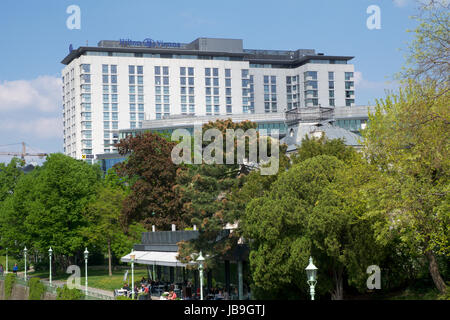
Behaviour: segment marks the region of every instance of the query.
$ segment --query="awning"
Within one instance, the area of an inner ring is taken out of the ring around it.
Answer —
[[[123,262],[131,262],[130,255],[135,254],[135,263],[141,264],[154,265],[166,266],[173,267],[183,267],[187,264],[182,263],[176,259],[178,252],[169,252],[147,251],[133,251],[132,253],[128,254],[120,259]]]

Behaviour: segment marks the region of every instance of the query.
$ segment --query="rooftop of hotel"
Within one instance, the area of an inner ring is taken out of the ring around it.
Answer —
[[[291,66],[296,67],[309,61],[314,59],[318,63],[325,61],[332,61],[338,63],[343,63],[354,58],[351,56],[328,56],[323,53],[316,53],[314,49],[278,50],[250,49],[244,49],[242,39],[204,38],[199,38],[189,43],[168,42],[147,38],[141,41],[135,41],[127,38],[116,40],[101,40],[96,47],[82,46],[77,49],[70,49],[70,53],[61,62],[66,65],[75,59],[87,52],[114,56],[115,54],[119,56],[149,57],[172,58],[193,58],[209,60],[215,57],[225,57],[232,61],[248,61],[254,64],[266,64],[277,63],[280,67],[287,66]]]

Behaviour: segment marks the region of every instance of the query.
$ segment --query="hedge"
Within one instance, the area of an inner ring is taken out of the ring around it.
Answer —
[[[32,278],[28,281],[29,291],[29,300],[41,300],[43,295],[44,294],[46,290],[45,286],[41,283],[39,278]]]

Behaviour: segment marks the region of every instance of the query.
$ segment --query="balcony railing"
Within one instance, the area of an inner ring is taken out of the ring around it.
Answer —
[[[320,107],[307,107],[305,108],[297,108],[286,111],[285,115],[286,117],[286,123],[290,124],[298,122],[304,122],[321,121],[334,119],[334,108]]]

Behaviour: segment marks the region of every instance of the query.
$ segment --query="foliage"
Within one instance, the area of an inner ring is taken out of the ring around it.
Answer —
[[[87,222],[83,214],[84,208],[94,195],[101,177],[100,169],[83,162],[61,154],[51,154],[45,163],[20,179],[17,184],[14,193],[5,200],[0,217],[0,231],[2,235],[1,241],[3,246],[8,247],[11,252],[20,255],[25,244],[30,252],[37,251],[48,256],[48,249],[51,245],[55,253],[55,258],[69,257],[84,248],[84,239],[80,232]]]
[[[238,188],[243,185],[243,181],[252,168],[249,164],[242,164],[237,162],[237,138],[234,137],[234,147],[233,164],[209,164],[204,163],[197,165],[184,165],[178,170],[176,191],[183,202],[183,216],[189,225],[196,224],[199,228],[199,238],[187,243],[183,242],[179,244],[180,258],[184,261],[192,260],[191,253],[202,251],[205,256],[209,255],[205,265],[211,269],[217,261],[236,247],[239,237],[237,233],[229,233],[223,229],[229,224],[235,224],[240,216],[237,207],[246,207],[242,203],[238,205],[231,199],[233,191],[237,192]],[[224,163],[227,157],[226,146],[226,136],[227,130],[240,130],[244,132],[249,129],[256,129],[256,123],[246,121],[235,123],[229,119],[206,123],[202,128],[203,132],[213,128],[221,132],[224,143]],[[247,158],[251,143],[256,143],[251,139],[246,139],[246,154]],[[203,148],[209,143],[204,143]]]
[[[28,280],[29,294],[29,300],[41,300],[42,297],[46,290],[44,285],[41,283],[39,278],[32,278]]]
[[[8,165],[3,164],[5,163],[0,163],[0,205],[9,195],[13,194],[16,185],[21,176],[24,174],[21,168],[24,164],[23,160],[17,158],[13,158]]]
[[[422,3],[418,15],[412,17],[418,22],[418,26],[412,31],[414,35],[414,40],[409,45],[407,56],[407,64],[398,77],[404,80],[413,79],[417,81],[428,79],[432,79],[444,90],[448,91],[448,85],[450,69],[450,54],[449,50],[450,40],[450,10],[448,1],[428,0]]]
[[[450,256],[450,209],[449,181],[450,165],[449,143],[450,139],[450,109],[448,108],[449,92],[440,88],[433,82],[418,83],[410,81],[406,87],[382,100],[378,101],[375,114],[370,116],[370,125],[363,132],[366,157],[371,163],[379,168],[378,178],[372,184],[367,186],[368,204],[368,216],[380,216],[383,222],[376,225],[379,236],[376,238],[381,243],[398,236],[409,248],[411,255],[419,253],[426,256],[430,264],[430,272],[440,292],[445,291],[445,284],[440,276],[435,255]]]
[[[181,208],[181,202],[175,195],[173,188],[175,183],[177,166],[171,161],[171,152],[175,144],[158,134],[149,132],[135,137],[129,137],[122,139],[118,145],[118,150],[121,155],[129,155],[128,160],[122,163],[116,165],[118,175],[122,178],[126,179],[129,184],[131,191],[129,195],[125,199],[122,212],[123,225],[127,226],[133,221],[142,222],[147,229],[154,225],[159,229],[168,229],[173,222],[181,229],[186,226],[180,214]]]
[[[83,229],[83,233],[89,240],[90,244],[102,247],[102,252],[108,255],[109,263],[109,274],[112,275],[111,265],[113,256],[120,257],[129,252],[130,247],[139,240],[141,233],[146,230],[138,224],[128,225],[124,225],[121,218],[122,210],[122,205],[127,194],[120,185],[114,184],[108,185],[106,181],[105,185],[100,187],[94,200],[87,205],[85,214],[89,224]]]
[[[16,281],[16,275],[12,273],[8,273],[6,276],[4,284],[5,300],[7,300],[11,297],[12,291],[13,288]]]
[[[58,287],[57,290],[57,300],[84,300],[85,297],[81,290],[75,288],[71,289],[68,288],[66,284],[62,287]]]
[[[116,295],[115,300],[132,300],[132,298],[124,296],[117,296]]]

